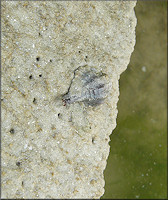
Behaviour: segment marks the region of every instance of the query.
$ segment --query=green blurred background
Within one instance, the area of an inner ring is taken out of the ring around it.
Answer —
[[[121,75],[120,82],[120,93],[118,105],[118,109],[117,126],[111,135],[110,152],[106,168],[104,173],[105,179],[105,192],[101,199],[111,198],[116,199],[127,198],[134,199],[154,199],[156,198],[167,199],[167,1],[138,1],[135,10],[137,19],[136,36],[136,42],[135,49],[131,57],[130,63],[126,71]]]

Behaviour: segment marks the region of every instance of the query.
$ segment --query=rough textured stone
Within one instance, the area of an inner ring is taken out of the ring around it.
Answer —
[[[103,174],[109,152],[109,136],[116,125],[117,109],[117,104],[119,93],[118,81],[121,73],[125,70],[129,62],[131,54],[134,48],[136,19],[134,12],[135,1],[87,2],[49,2],[10,1],[2,3],[2,129],[2,198],[100,198],[104,192],[104,181]]]

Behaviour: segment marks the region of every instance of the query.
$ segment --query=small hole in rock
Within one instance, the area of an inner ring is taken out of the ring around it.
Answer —
[[[58,113],[58,117],[60,117],[60,115],[62,114]]]
[[[23,187],[24,183],[22,180],[22,185]]]
[[[15,132],[13,128],[11,128],[10,131],[11,134],[14,134]]]
[[[18,167],[22,164],[20,162],[16,162],[16,164]]]
[[[86,55],[84,60],[87,61],[88,55],[87,57]]]
[[[40,57],[36,57],[36,60],[39,61],[40,59]]]
[[[39,77],[42,77],[42,74],[40,74]]]
[[[52,62],[52,59],[50,59],[50,62]]]
[[[78,53],[81,53],[81,51],[78,51]]]
[[[92,141],[93,145],[95,142],[95,138],[93,136]]]
[[[34,105],[36,102],[36,98],[34,98],[33,101]]]
[[[32,79],[33,78],[31,74],[29,77],[29,79]]]

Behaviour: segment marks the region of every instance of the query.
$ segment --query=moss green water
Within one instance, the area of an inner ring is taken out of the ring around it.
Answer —
[[[167,123],[166,125],[167,113],[167,48],[167,1],[138,1],[135,10],[138,22],[136,29],[136,43],[135,50],[132,55],[130,63],[127,70],[121,75],[120,84],[120,95],[118,105],[118,109],[117,126],[112,135],[110,144],[111,148],[107,164],[107,167],[104,174],[106,183],[105,188],[105,193],[102,199],[111,198],[115,199],[128,198],[133,199],[138,198],[142,199],[167,198]]]

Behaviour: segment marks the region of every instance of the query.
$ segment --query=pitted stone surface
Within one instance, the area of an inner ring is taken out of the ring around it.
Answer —
[[[2,3],[2,95],[1,99],[2,111],[2,198],[27,198],[31,199],[42,198],[100,198],[104,192],[104,180],[103,173],[109,153],[109,136],[116,125],[117,109],[117,104],[119,93],[118,81],[121,73],[127,68],[135,43],[135,34],[136,18],[134,12],[135,1],[88,2],[52,1],[7,1]],[[75,71],[80,66],[84,67],[77,74],[73,81]],[[71,98],[69,102],[64,97],[65,93]]]

